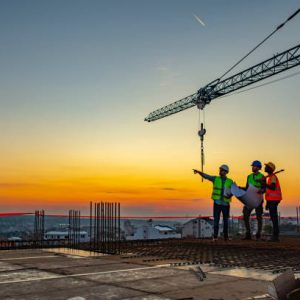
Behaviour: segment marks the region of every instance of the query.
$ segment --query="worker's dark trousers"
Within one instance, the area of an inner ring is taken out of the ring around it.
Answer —
[[[228,238],[228,221],[230,209],[230,205],[226,206],[225,205],[221,205],[214,203],[213,213],[214,219],[214,238],[217,238],[218,236],[219,228],[219,224],[221,212],[222,212],[223,218],[223,232],[224,238]]]
[[[253,209],[249,209],[248,207],[244,206],[243,210],[243,214],[246,231],[246,237],[251,237],[250,217],[250,216]],[[262,217],[263,213],[263,201],[256,209],[255,207],[256,216],[258,224],[258,226],[256,236],[259,237],[260,237],[262,229],[262,225],[263,221]]]
[[[278,212],[277,208],[280,201],[267,201],[267,209],[269,209],[269,212],[271,220],[273,224],[273,235],[274,237],[278,237],[279,235],[279,227],[278,216]]]

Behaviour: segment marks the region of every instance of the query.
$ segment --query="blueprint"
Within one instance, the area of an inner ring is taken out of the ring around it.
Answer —
[[[252,185],[250,183],[247,190],[240,189],[234,182],[231,187],[231,193],[246,206],[250,209],[251,209],[255,208],[259,206],[263,200],[263,194],[258,193],[258,189]]]

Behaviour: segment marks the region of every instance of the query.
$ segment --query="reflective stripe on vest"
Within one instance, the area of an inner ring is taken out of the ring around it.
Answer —
[[[262,185],[260,181],[259,183],[257,180],[263,178],[264,176],[263,174],[259,172],[260,173],[256,174],[252,173],[253,174],[248,175],[247,179],[247,183],[252,185],[259,189],[263,186]]]
[[[220,176],[216,176],[214,181],[213,186],[212,198],[214,201],[219,200],[221,200],[222,194],[222,179]],[[224,183],[224,189],[226,188],[230,188],[233,182],[231,179],[227,178],[226,179]],[[223,199],[224,202],[226,203],[230,203],[231,199],[224,196]]]
[[[275,190],[274,190],[267,188],[266,191],[265,195],[265,199],[271,201],[278,201],[282,200],[282,195],[279,181],[276,175],[272,174],[267,178],[267,183],[268,185],[271,184],[271,180],[273,176],[276,178],[276,186]]]

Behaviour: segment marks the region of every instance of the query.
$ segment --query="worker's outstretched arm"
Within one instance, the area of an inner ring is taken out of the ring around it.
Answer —
[[[212,176],[204,173],[196,169],[193,169],[194,174],[198,174],[205,179],[206,179],[213,182],[215,180],[215,176]]]

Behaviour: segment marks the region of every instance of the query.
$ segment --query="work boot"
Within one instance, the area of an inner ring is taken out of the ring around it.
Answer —
[[[252,240],[251,234],[246,234],[244,238],[241,239],[243,240]]]
[[[279,238],[277,236],[273,236],[267,241],[270,242],[280,242]]]
[[[257,241],[261,240],[261,234],[260,233],[256,233],[256,239]]]

